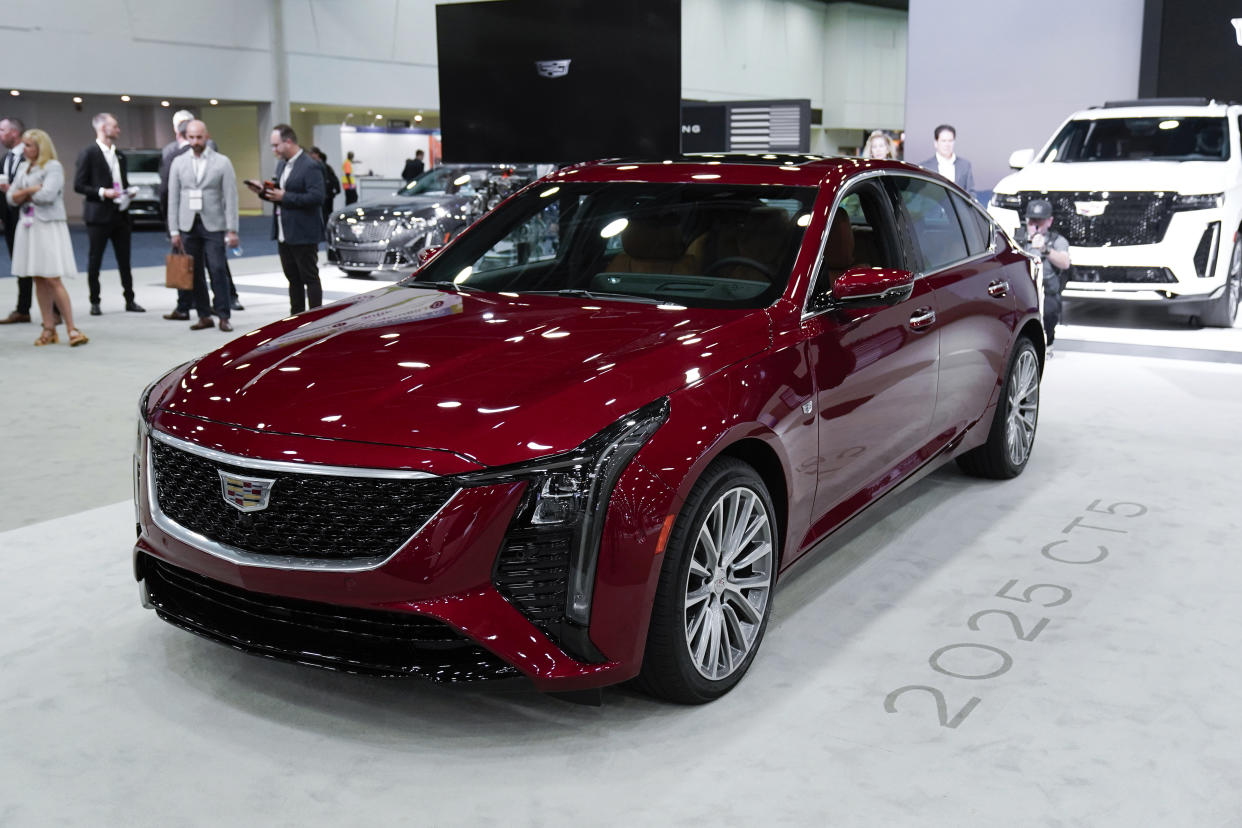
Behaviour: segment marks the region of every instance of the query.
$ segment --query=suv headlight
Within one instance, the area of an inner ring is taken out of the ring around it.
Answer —
[[[1176,194],[1173,198],[1172,205],[1174,210],[1194,210],[1220,208],[1224,204],[1224,193],[1215,193],[1213,194]]]
[[[1022,206],[1021,194],[1007,194],[994,192],[990,200],[990,206],[1006,209],[1020,210]]]
[[[564,618],[585,628],[589,623],[594,580],[604,522],[610,498],[617,481],[634,456],[667,419],[669,412],[669,399],[662,398],[617,421],[583,443],[578,449],[530,464],[461,476],[458,480],[465,486],[491,485],[507,481],[525,479],[529,481],[526,493],[510,525],[507,538],[522,534],[548,535],[558,533],[569,538],[569,566]]]

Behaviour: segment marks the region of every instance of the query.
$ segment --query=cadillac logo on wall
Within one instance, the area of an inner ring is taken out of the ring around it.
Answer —
[[[542,76],[549,78],[564,77],[568,72],[571,59],[561,59],[563,60],[536,61],[537,72]]]
[[[275,479],[246,478],[218,470],[221,483],[222,495],[225,502],[242,512],[252,512],[264,510],[268,506],[271,489]]]

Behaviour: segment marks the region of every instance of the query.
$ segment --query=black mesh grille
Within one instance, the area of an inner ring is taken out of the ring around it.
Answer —
[[[240,589],[174,566],[145,554],[139,558],[148,596],[161,618],[191,632],[260,655],[349,672],[388,676],[417,676],[443,682],[474,681],[518,676],[520,672],[438,620],[417,614],[367,610],[279,597]]]
[[[1162,240],[1172,217],[1172,195],[1143,192],[1060,192],[1041,193],[1023,192],[1018,194],[1021,202],[1019,214],[1024,216],[1027,203],[1034,198],[1043,198],[1051,202],[1054,216],[1053,229],[1065,236],[1070,245],[1088,247],[1137,245],[1158,243]],[[1097,216],[1083,216],[1077,212],[1076,202],[1104,202],[1108,202],[1102,214]]]
[[[499,592],[512,603],[532,622],[541,627],[564,620],[572,531],[511,531],[506,538],[497,559],[492,581]]]
[[[396,551],[457,489],[453,483],[438,479],[420,480],[389,480],[247,470],[243,467],[222,465],[152,439],[157,502],[161,510],[173,521],[214,541],[257,554],[288,556],[317,560],[344,560],[384,558]],[[241,476],[273,479],[268,508],[245,514],[224,501],[218,471],[230,472]]]
[[[1176,283],[1177,279],[1167,268],[1147,267],[1095,267],[1074,265],[1070,282],[1101,283],[1146,283],[1159,284]]]

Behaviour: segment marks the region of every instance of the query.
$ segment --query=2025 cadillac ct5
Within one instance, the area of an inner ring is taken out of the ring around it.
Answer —
[[[689,704],[716,699],[738,683],[760,648],[778,576],[853,516],[901,484],[953,457],[968,473],[1004,479],[1022,472],[1034,443],[1044,351],[1031,262],[970,197],[941,178],[900,163],[793,156],[708,156],[653,162],[602,161],[560,170],[511,197],[396,285],[269,324],[159,378],[141,398],[135,473],[138,537],[133,558],[144,602],[178,627],[253,653],[354,672],[460,681],[523,675],[544,691],[576,691],[633,679],[651,694]]]

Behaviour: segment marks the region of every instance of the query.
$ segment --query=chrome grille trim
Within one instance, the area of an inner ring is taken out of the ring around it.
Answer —
[[[149,433],[151,437],[174,448],[200,456],[211,461],[249,469],[305,474],[315,474],[338,477],[353,477],[377,479],[401,479],[408,480],[431,479],[439,476],[430,473],[414,470],[397,470],[323,465],[253,459],[208,448],[152,429]]]

